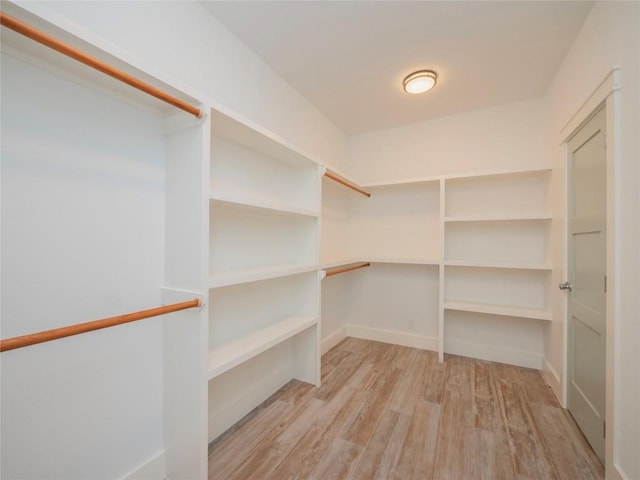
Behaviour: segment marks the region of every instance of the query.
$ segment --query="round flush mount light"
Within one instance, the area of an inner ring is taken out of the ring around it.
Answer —
[[[421,94],[433,88],[436,84],[437,80],[437,76],[436,72],[429,70],[423,70],[410,73],[403,81],[403,87],[405,91],[410,94]]]

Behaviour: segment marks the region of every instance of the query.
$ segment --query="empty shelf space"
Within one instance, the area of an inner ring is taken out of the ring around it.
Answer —
[[[445,266],[474,267],[483,268],[499,268],[512,269],[535,270],[552,270],[552,265],[548,264],[538,264],[518,262],[499,262],[477,261],[453,260],[446,260],[444,263]]]
[[[551,220],[553,216],[549,213],[541,213],[539,214],[509,215],[483,215],[461,216],[452,216],[444,217],[444,222],[479,222],[502,221],[534,221]]]
[[[500,305],[495,305],[471,302],[453,301],[448,301],[444,303],[444,310],[454,310],[471,312],[489,314],[544,320],[551,321],[551,313],[547,310],[528,308]]]
[[[318,316],[296,316],[287,318],[269,326],[256,331],[242,338],[210,351],[208,363],[208,378],[212,379],[250,359],[255,356],[318,323]]]
[[[319,211],[295,207],[283,203],[269,202],[265,202],[255,199],[238,196],[234,196],[222,195],[213,191],[210,195],[210,200],[221,207],[228,207],[241,209],[252,210],[257,212],[262,211],[286,214],[300,215],[312,217],[319,217]]]
[[[282,265],[275,265],[263,267],[236,270],[212,273],[209,278],[209,288],[215,288],[257,281],[288,276],[312,271],[316,269],[316,265],[299,265],[286,264]]]

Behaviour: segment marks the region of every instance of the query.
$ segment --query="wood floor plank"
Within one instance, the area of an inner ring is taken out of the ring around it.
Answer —
[[[315,398],[310,398],[293,411],[284,421],[281,428],[273,429],[247,457],[243,463],[228,477],[221,477],[229,480],[264,479],[278,466],[293,448],[298,440],[304,435],[307,425],[312,423],[324,402]]]
[[[441,406],[420,400],[416,403],[400,453],[388,480],[430,480],[433,476],[436,440],[437,440]]]
[[[419,354],[417,350],[413,349],[412,355],[406,357],[406,364],[404,368],[397,367],[403,372],[389,400],[388,408],[404,414],[411,415],[422,391],[424,390],[427,375],[426,374],[427,365],[425,361],[425,357]]]
[[[308,478],[315,469],[330,448],[333,440],[338,434],[342,433],[346,425],[352,421],[362,407],[362,400],[363,392],[346,388],[342,388],[331,400],[326,402],[318,411],[316,419],[308,428],[306,432],[271,475],[274,480],[279,480],[299,478]]]
[[[383,372],[377,377],[375,385],[367,391],[368,395],[368,399],[356,418],[350,426],[343,438],[359,445],[366,446],[370,438],[373,433],[380,418],[384,412],[389,398],[399,378],[401,372],[396,369]]]
[[[523,380],[523,388],[528,400],[530,403],[541,404],[560,408],[558,401],[550,386],[546,384],[540,372],[536,370],[523,368],[520,372],[520,374]]]
[[[471,415],[472,407],[471,396],[456,389],[445,390],[443,398],[438,436],[436,446],[434,472],[433,478],[440,480],[463,478],[463,466],[462,457],[468,447],[465,445],[466,438],[472,427]]]
[[[502,424],[500,415],[500,411],[494,378],[491,372],[491,366],[481,362],[475,362],[473,366],[473,405],[474,427],[496,433],[502,433]]]
[[[361,354],[351,353],[350,355],[343,359],[338,368],[328,375],[321,387],[316,390],[315,397],[321,400],[327,400],[333,397],[356,372],[365,359],[365,355]]]
[[[375,473],[374,478],[385,480],[389,479],[393,470],[396,466],[401,456],[401,451],[411,420],[411,416],[400,413],[397,419],[393,430],[388,438],[387,444]],[[386,410],[391,412],[393,410]]]
[[[500,402],[501,410],[506,426],[515,474],[542,480],[549,479],[558,479],[558,475],[551,459],[549,451],[543,442],[533,418],[526,396],[518,384],[510,384],[504,381],[500,381],[498,391]]]
[[[343,361],[353,353],[347,350],[334,348],[329,350],[326,354],[322,356],[321,365],[321,379],[323,383],[327,376],[333,372]]]
[[[353,479],[418,480],[537,480],[548,479],[571,480],[603,480],[604,471],[568,412],[561,408],[538,371],[449,355],[439,364],[436,353],[348,337],[322,357],[323,386],[319,388],[296,381],[291,381],[212,443],[209,449],[209,478],[217,480]]]
[[[399,418],[400,414],[390,410],[385,410],[376,426],[375,430],[360,459],[357,466],[353,469],[348,478],[351,480],[369,480],[375,478],[381,478],[376,476],[376,472],[385,453],[388,444]]]
[[[573,420],[567,417],[560,407],[539,404],[535,404],[531,406],[534,419],[539,428],[543,440],[547,446],[556,469],[560,478],[567,479],[595,480],[601,478],[604,472],[597,459],[589,456],[589,449],[585,449],[581,432],[575,432],[570,424]]]
[[[254,413],[254,417],[236,428],[231,430],[212,443],[209,447],[209,461],[208,466],[209,476],[218,475],[222,478],[228,478],[241,464],[246,456],[261,443],[264,439],[282,419],[284,414],[293,407],[289,404],[278,400],[264,408]]]
[[[431,403],[440,404],[442,403],[442,398],[447,380],[447,362],[441,363],[437,361],[437,354],[431,356],[430,360],[427,380],[423,395],[423,400]]]
[[[331,446],[329,450],[318,464],[316,468],[309,476],[310,480],[345,480],[358,463],[364,448],[341,438],[334,438]]]

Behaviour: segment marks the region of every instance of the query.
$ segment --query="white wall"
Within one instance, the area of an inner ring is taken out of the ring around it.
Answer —
[[[621,263],[619,291],[621,298],[621,308],[618,314],[617,349],[614,427],[606,429],[615,433],[607,438],[615,443],[614,458],[607,458],[609,478],[618,478],[612,467],[624,478],[633,479],[640,478],[640,378],[638,372],[640,361],[640,308],[638,292],[640,283],[639,234],[640,214],[638,196],[639,185],[640,91],[640,2],[597,2],[590,13],[551,85],[546,100],[548,104],[546,158],[553,163],[555,178],[553,184],[558,193],[562,187],[564,153],[560,144],[559,132],[615,65],[621,67],[620,157],[619,184],[620,253]],[[562,332],[563,298],[559,291],[554,291],[554,322],[547,333],[546,358],[550,368],[562,376],[564,341]],[[554,228],[553,242],[557,247],[554,260],[555,265],[562,265],[562,229]],[[559,202],[556,215],[559,219],[562,215],[562,208]],[[565,277],[561,276],[554,278],[554,283]]]
[[[400,127],[357,135],[350,138],[348,151],[349,167],[358,180],[364,183],[433,175],[475,172],[500,169],[536,168],[544,163],[544,102],[536,99],[412,124]]]
[[[163,119],[41,70],[4,54],[2,58],[2,339],[160,305],[164,252],[164,152]],[[114,479],[162,450],[163,398],[163,332],[161,319],[150,320],[2,353],[1,364],[2,417],[1,440],[1,477],[9,479]]]
[[[81,2],[77,1],[31,2],[17,1],[19,5],[40,15],[51,18],[74,29],[86,29],[92,37],[104,42],[153,69],[167,74],[172,78],[205,95],[221,108],[228,109],[285,139],[319,162],[343,169],[345,156],[345,135],[219,22],[202,5],[194,1],[101,1]]]

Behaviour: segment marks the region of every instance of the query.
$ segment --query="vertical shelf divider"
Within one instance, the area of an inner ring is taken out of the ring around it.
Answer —
[[[440,178],[439,183],[440,200],[439,233],[440,248],[439,257],[439,266],[438,321],[438,354],[439,362],[444,362],[444,334],[445,336],[444,315],[445,267],[444,263],[445,255],[445,220],[446,212],[445,197],[446,199],[445,190],[446,186],[444,178]]]

